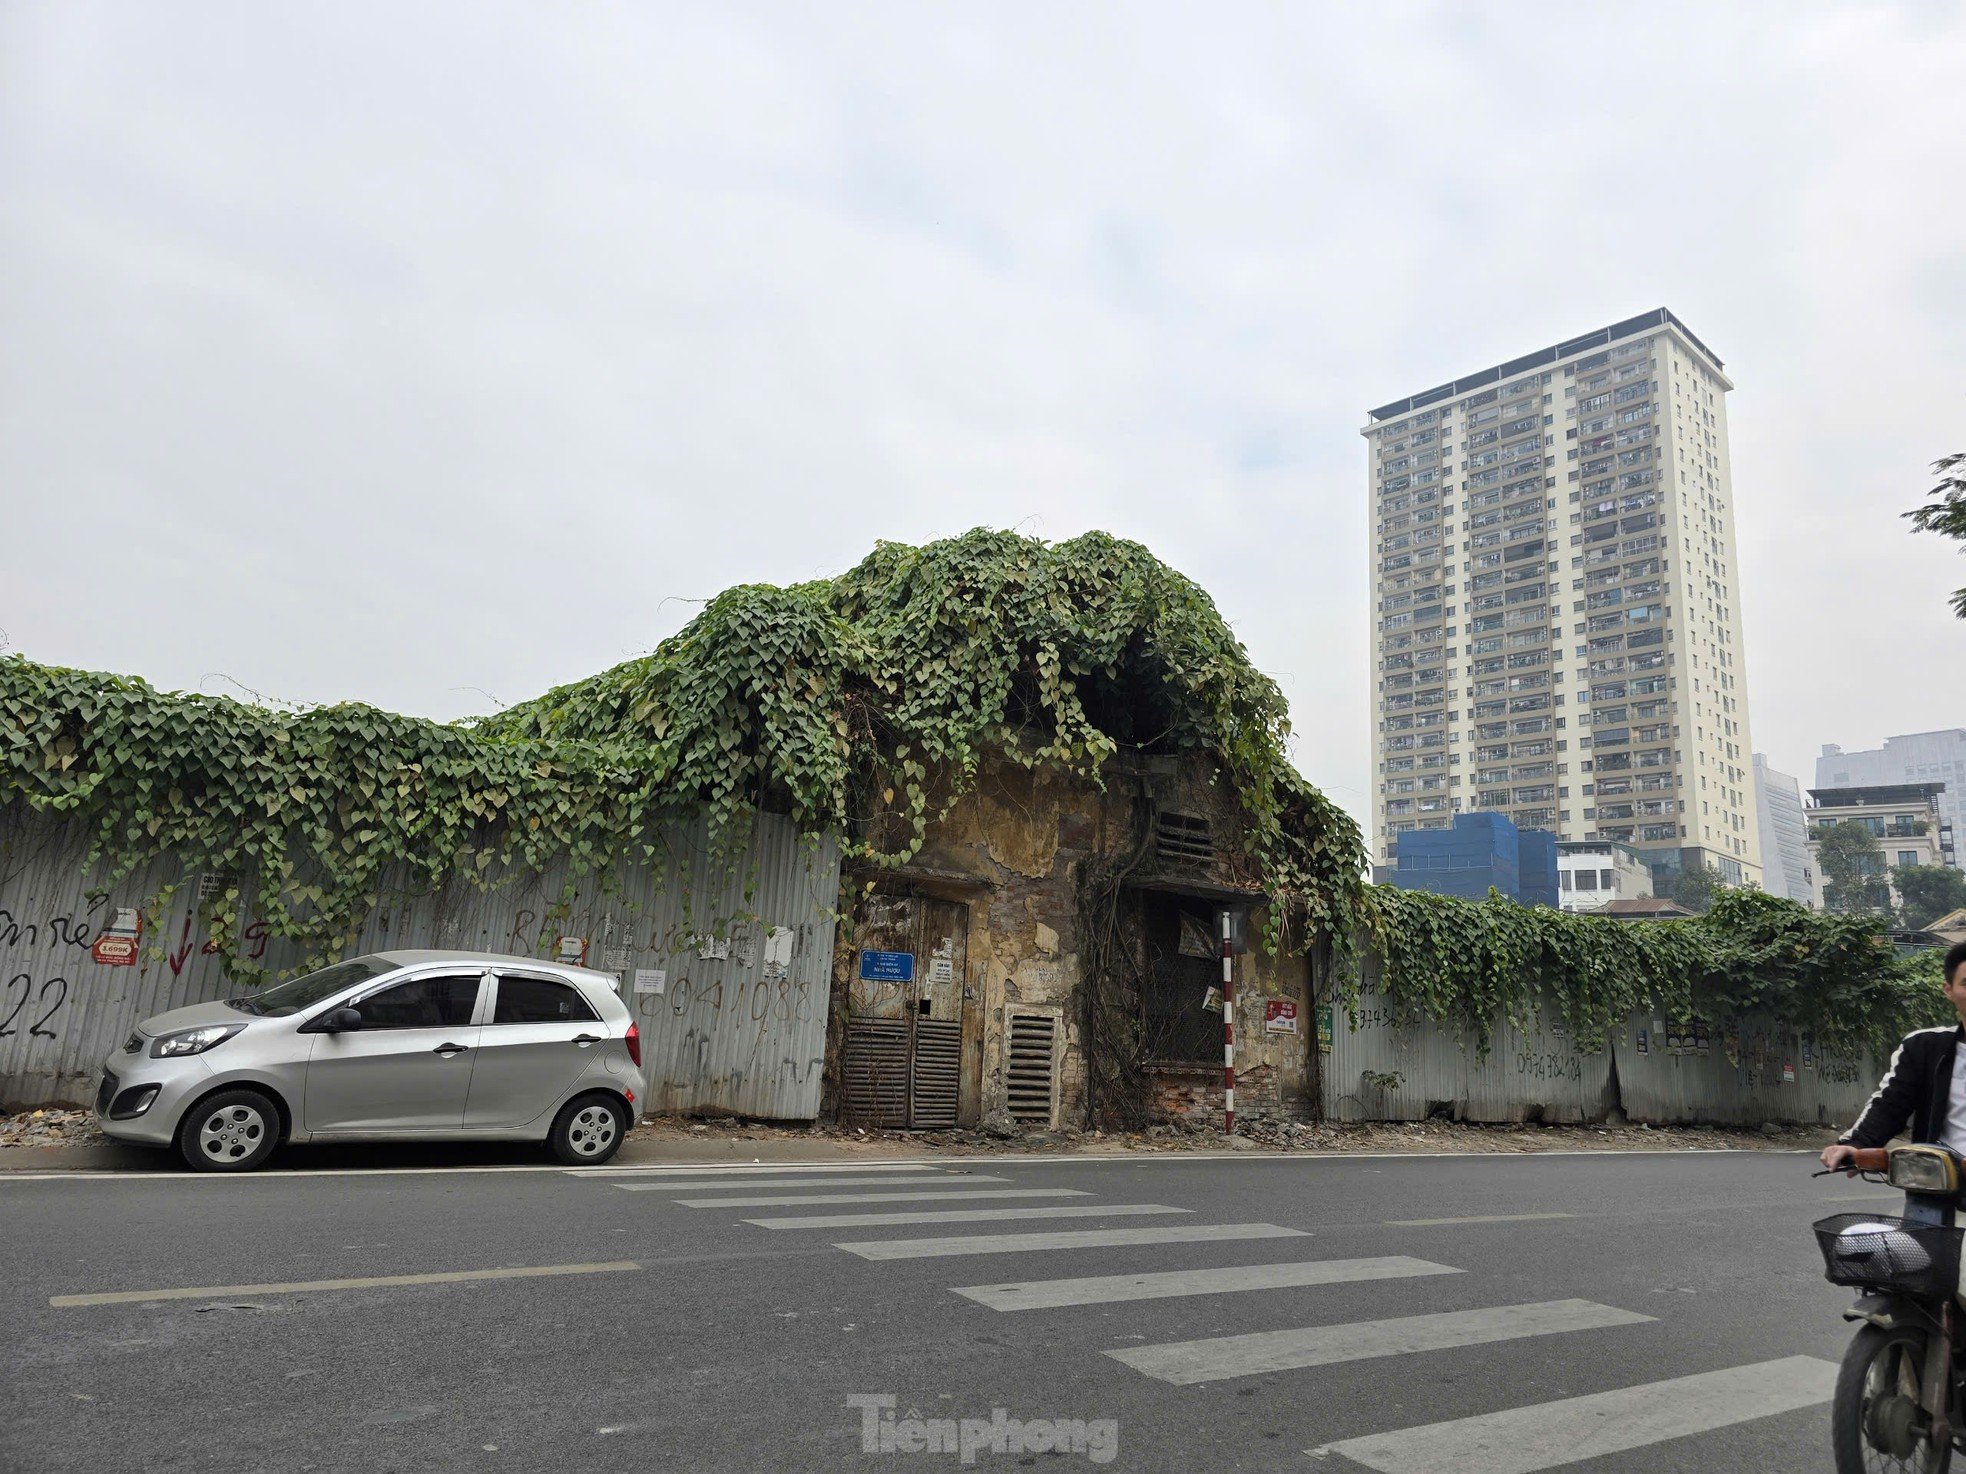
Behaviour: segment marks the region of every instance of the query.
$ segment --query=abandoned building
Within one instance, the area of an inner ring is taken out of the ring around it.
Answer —
[[[1318,1097],[1310,962],[1302,949],[1278,954],[1264,944],[1264,895],[1242,844],[1244,817],[1198,757],[1122,755],[1108,761],[1101,786],[1080,777],[995,762],[930,832],[920,854],[901,868],[847,867],[848,900],[835,959],[828,1050],[828,1108],[849,1124],[911,1129],[972,1125],[999,1108],[1024,1125],[1131,1123],[1174,1116],[1220,1121],[1225,1089],[1220,918],[1229,911],[1240,949],[1232,961],[1236,1012],[1236,1108],[1239,1114],[1311,1117]]]

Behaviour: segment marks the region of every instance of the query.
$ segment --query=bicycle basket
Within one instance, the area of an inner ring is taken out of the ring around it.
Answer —
[[[1959,1283],[1961,1229],[1909,1223],[1899,1217],[1871,1214],[1837,1214],[1812,1225],[1825,1261],[1827,1279],[1833,1284],[1877,1289],[1918,1296],[1952,1296]]]

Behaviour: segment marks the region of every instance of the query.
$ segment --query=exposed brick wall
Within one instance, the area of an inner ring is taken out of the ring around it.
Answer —
[[[1223,1111],[1224,1077],[1221,1067],[1191,1068],[1158,1065],[1150,1069],[1153,1112],[1158,1119],[1169,1121],[1219,1122]],[[1236,1074],[1237,1117],[1311,1120],[1314,1115],[1308,1099],[1283,1099],[1276,1072],[1270,1065],[1259,1065]]]

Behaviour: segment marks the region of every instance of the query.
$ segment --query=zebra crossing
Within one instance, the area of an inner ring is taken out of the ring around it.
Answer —
[[[743,1169],[639,1169],[616,1190],[667,1193],[686,1210],[853,1208],[851,1212],[809,1212],[740,1219],[769,1233],[976,1224],[985,1231],[835,1241],[832,1247],[871,1263],[946,1258],[961,1260],[1080,1250],[1306,1239],[1306,1231],[1272,1223],[1165,1222],[1105,1227],[990,1230],[986,1226],[1010,1221],[1189,1217],[1195,1210],[1173,1204],[1099,1201],[1087,1188],[1023,1187],[1004,1177],[895,1163],[877,1171],[798,1167]],[[1534,1474],[1827,1403],[1838,1368],[1816,1357],[1791,1357],[1374,1433],[1302,1450],[1316,1464],[1397,1474]],[[1373,1360],[1656,1323],[1654,1316],[1582,1299],[1559,1299],[1173,1341],[1107,1350],[1102,1355],[1142,1376],[1180,1388]],[[949,1293],[991,1312],[1016,1313],[1464,1274],[1454,1265],[1408,1255],[1377,1255],[948,1285]],[[1405,1220],[1408,1227],[1569,1217],[1565,1214],[1512,1214],[1470,1219]]]

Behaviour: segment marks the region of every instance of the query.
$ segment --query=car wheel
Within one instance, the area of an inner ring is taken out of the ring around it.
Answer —
[[[272,1100],[257,1090],[239,1088],[221,1091],[198,1103],[181,1121],[177,1135],[177,1148],[182,1158],[193,1170],[221,1172],[249,1172],[261,1166],[274,1151],[280,1136],[280,1113]]]
[[[570,1165],[596,1165],[606,1162],[618,1151],[629,1127],[627,1113],[622,1103],[610,1095],[595,1093],[576,1098],[561,1109],[554,1121],[548,1140],[549,1147],[559,1160]]]

